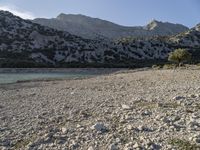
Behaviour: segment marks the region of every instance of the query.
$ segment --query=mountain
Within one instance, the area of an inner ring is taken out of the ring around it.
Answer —
[[[91,67],[133,67],[150,66],[151,64],[166,60],[168,53],[179,47],[188,48],[193,53],[195,53],[195,59],[199,61],[200,55],[199,51],[200,49],[200,36],[199,25],[189,30],[177,35],[169,36],[161,36],[146,38],[124,38],[114,41],[106,39],[103,40],[98,38],[94,39],[85,39],[67,32],[54,29],[37,24],[29,20],[25,20],[13,15],[12,13],[5,11],[0,11],[0,67]],[[157,29],[156,25],[151,25],[151,30]]]
[[[168,53],[172,51],[177,48],[184,48],[191,52],[193,55],[193,62],[199,61],[200,55],[200,24],[198,24],[198,25],[191,29],[187,31],[180,33],[176,35],[170,36],[161,36],[149,38],[137,39],[126,38],[119,41],[119,43],[123,45],[124,47],[124,49],[133,51],[135,49],[136,52],[137,50],[137,53],[145,53],[147,59],[159,59],[161,58],[166,59],[168,55]]]
[[[64,14],[63,13],[52,19],[48,19],[38,18],[33,20],[33,22],[59,30],[66,31],[72,34],[86,38],[92,39],[101,38],[117,39],[125,37],[144,37],[161,36],[174,35],[185,31],[189,29],[188,28],[184,26],[179,24],[165,23],[154,20],[145,26],[131,27],[122,26],[108,21],[96,18],[92,18],[87,16],[82,15]]]
[[[12,13],[5,11],[0,11],[0,56],[1,66],[17,65],[17,64],[26,66],[31,65],[51,65],[55,66],[62,63],[76,61],[80,63],[83,62],[90,62],[94,58],[96,62],[100,62],[103,60],[96,57],[102,56],[102,54],[108,46],[104,43],[99,41],[91,40],[84,39],[70,34],[68,32],[64,32],[49,28],[50,27],[45,27],[38,24],[32,23],[31,21],[25,20],[13,15]]]
[[[174,42],[179,44],[180,45],[185,47],[192,48],[199,47],[200,39],[200,25],[196,25],[195,27],[185,32],[179,34],[170,38],[170,40]]]

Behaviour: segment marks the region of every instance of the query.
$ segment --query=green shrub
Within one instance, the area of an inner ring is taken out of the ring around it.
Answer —
[[[176,50],[170,53],[169,54],[168,60],[174,62],[178,64],[178,66],[181,66],[182,63],[190,60],[192,56],[191,52],[190,54],[186,49],[177,48],[179,49],[174,49]]]

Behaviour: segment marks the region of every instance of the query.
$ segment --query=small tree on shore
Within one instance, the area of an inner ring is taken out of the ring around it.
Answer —
[[[190,60],[192,55],[191,56],[191,52],[190,54],[186,49],[182,49],[181,48],[177,49],[174,49],[176,50],[170,53],[169,54],[168,60],[174,62],[178,64],[178,66],[181,66],[182,63]]]

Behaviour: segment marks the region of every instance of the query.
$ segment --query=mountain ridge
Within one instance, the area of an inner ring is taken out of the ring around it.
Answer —
[[[153,28],[151,26],[152,22],[144,26],[125,26],[119,25],[115,23],[97,18],[94,18],[87,16],[79,14],[73,15],[75,14],[67,14],[61,13],[55,18],[50,19],[40,18],[32,20],[33,22],[46,26],[56,29],[69,32],[69,33],[86,38],[94,39],[102,36],[111,39],[116,39],[133,36],[134,37],[144,37],[159,36],[163,36],[174,35],[185,31],[189,29],[188,27],[179,24],[175,24],[167,22],[156,21],[157,25]],[[155,25],[155,20],[154,23]]]

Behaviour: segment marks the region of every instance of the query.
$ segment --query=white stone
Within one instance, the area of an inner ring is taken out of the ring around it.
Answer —
[[[129,106],[124,104],[120,105],[122,106],[122,109],[126,110],[130,110],[132,108]]]
[[[67,128],[63,127],[61,129],[62,133],[66,133],[67,132]]]
[[[134,129],[133,128],[133,126],[129,124],[128,126],[127,124],[127,129],[130,130]]]
[[[91,146],[87,149],[90,150],[96,150],[92,147],[94,146]]]
[[[139,148],[139,144],[136,142],[133,146],[134,150],[136,148]]]
[[[116,138],[116,143],[120,143],[121,141],[121,139],[120,138]]]

